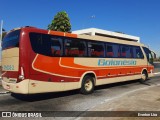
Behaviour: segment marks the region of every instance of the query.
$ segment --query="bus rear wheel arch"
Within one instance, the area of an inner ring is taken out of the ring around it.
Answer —
[[[93,93],[95,85],[95,83],[94,79],[95,79],[93,75],[85,75],[82,80],[82,82],[80,90],[81,93],[86,95],[89,94]]]

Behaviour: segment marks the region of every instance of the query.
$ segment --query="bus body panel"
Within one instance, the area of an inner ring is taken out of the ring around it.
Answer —
[[[2,53],[2,71],[18,71],[19,63],[19,48],[11,48],[9,49],[3,50]]]
[[[30,80],[28,79],[26,79],[18,83],[14,83],[6,82],[7,80],[7,78],[3,77],[2,84],[3,88],[14,93],[28,94],[29,93],[28,89],[28,85]]]
[[[108,37],[91,36],[83,35],[79,35],[67,33],[51,31],[43,30],[35,28],[27,28],[22,28],[21,33],[19,51],[17,47],[16,50],[11,50],[9,49],[3,50],[2,62],[2,66],[7,65],[13,64],[14,61],[16,67],[15,71],[7,71],[3,70],[4,75],[2,75],[3,80],[2,81],[3,87],[8,90],[12,92],[26,94],[53,92],[63,91],[77,89],[81,88],[82,81],[84,76],[90,73],[95,74],[95,85],[100,85],[112,83],[138,79],[142,78],[142,74],[143,70],[147,70],[149,78],[152,76],[153,66],[147,63],[147,59],[144,52],[142,48],[143,44],[135,42],[126,41]],[[92,41],[96,41],[109,42],[127,45],[139,46],[142,50],[144,57],[143,59],[138,59],[130,58],[132,59],[124,58],[91,58],[85,57],[87,58],[79,57],[55,57],[47,56],[40,54],[34,52],[32,48],[30,39],[29,34],[30,32],[46,34],[65,37],[84,39]],[[24,79],[22,80],[17,79],[21,71],[22,67],[24,74]],[[13,78],[18,80],[14,83],[10,83],[10,79],[14,79]],[[12,53],[14,56],[11,60],[6,57],[12,57]],[[5,52],[10,50],[7,55]],[[9,77],[6,75],[14,75]],[[17,50],[16,54],[13,52]]]

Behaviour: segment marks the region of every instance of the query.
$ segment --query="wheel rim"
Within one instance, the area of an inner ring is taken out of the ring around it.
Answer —
[[[146,74],[142,74],[142,80],[146,80]]]
[[[87,81],[86,79],[85,85],[85,89],[86,91],[90,91],[92,89],[93,85],[92,81],[89,79]]]

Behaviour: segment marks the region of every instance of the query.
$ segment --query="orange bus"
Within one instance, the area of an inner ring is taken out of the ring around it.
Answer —
[[[8,33],[3,40],[2,45],[2,82],[3,88],[14,93],[26,94],[30,94],[52,92],[64,91],[76,89],[80,89],[80,92],[84,94],[88,94],[93,92],[95,86],[112,83],[133,80],[141,79],[141,81],[145,81],[149,77],[153,76],[152,72],[154,68],[151,63],[150,59],[152,59],[151,51],[141,43],[123,40],[123,38],[120,39],[116,37],[108,37],[96,36],[80,35],[68,33],[53,31],[44,30],[33,27],[24,27],[17,29],[13,30]]]

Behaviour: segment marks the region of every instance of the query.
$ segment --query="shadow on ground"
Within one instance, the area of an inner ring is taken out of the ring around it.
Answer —
[[[70,96],[78,94],[80,94],[79,90],[70,90],[72,91],[58,92],[47,93],[35,94],[26,95],[11,93],[11,96],[16,98],[17,99],[24,101],[26,101],[31,102],[44,100],[49,99],[59,98],[61,97]],[[124,86],[125,88],[125,85],[137,83],[140,81],[138,80],[134,80],[136,81],[129,81],[116,83],[104,85],[99,86],[95,87],[95,90],[100,90],[110,88],[120,86]],[[143,83],[141,84],[148,85],[147,83]]]

